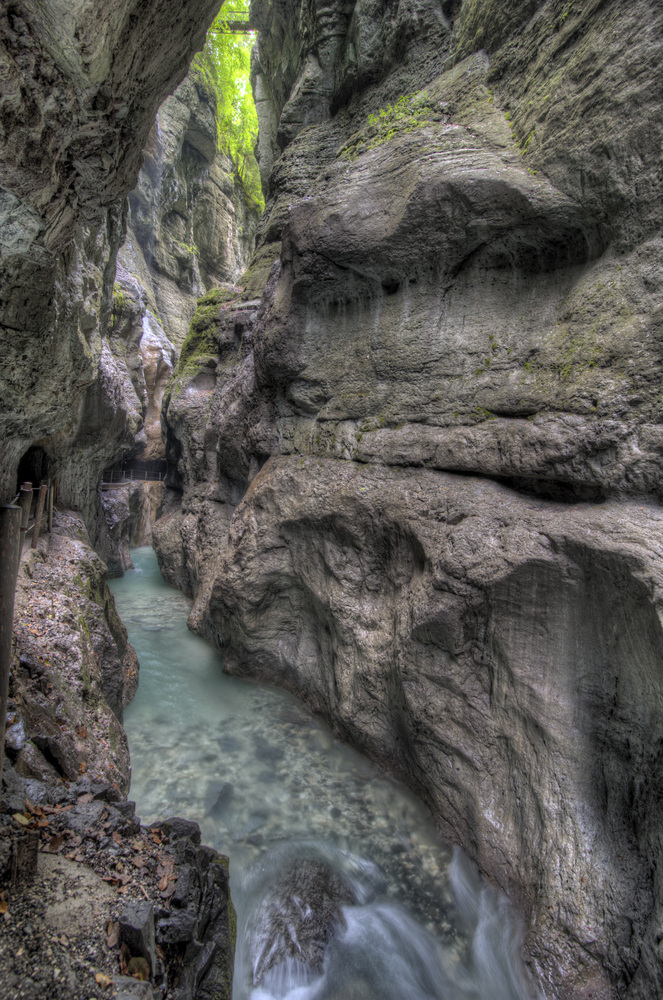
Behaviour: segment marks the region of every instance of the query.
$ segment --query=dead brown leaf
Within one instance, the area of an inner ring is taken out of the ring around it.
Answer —
[[[32,821],[31,817],[22,813],[16,813],[12,815],[12,819],[20,825],[26,827],[30,825]]]
[[[128,963],[130,961],[131,955],[130,951],[126,943],[122,943],[119,954],[119,963],[122,974],[126,974]]]
[[[118,831],[113,831],[111,835],[112,839],[115,843],[115,844],[120,845],[122,844],[123,840],[122,836],[120,835]]]
[[[141,981],[147,981],[149,978],[149,964],[144,957],[132,957],[129,961],[127,967],[127,971],[129,975]]]
[[[119,922],[115,922],[109,921],[107,925],[107,936],[106,941],[107,947],[112,948],[117,947],[119,940]]]
[[[47,853],[55,854],[60,851],[63,845],[64,841],[63,835],[58,835],[53,837],[42,847],[42,852]]]
[[[168,899],[174,894],[176,886],[176,879],[170,881],[166,889],[160,893],[161,898]]]

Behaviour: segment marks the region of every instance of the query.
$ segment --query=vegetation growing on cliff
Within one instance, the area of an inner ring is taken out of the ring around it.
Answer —
[[[220,311],[221,306],[232,298],[232,293],[226,289],[216,287],[210,290],[198,300],[197,308],[182,347],[177,365],[167,385],[164,397],[164,406],[167,407],[171,398],[179,394],[185,384],[210,362],[217,359],[219,346],[217,336]]]
[[[230,292],[222,288],[213,288],[200,298],[186,338],[182,347],[175,375],[179,375],[193,358],[203,355],[215,356],[218,350],[218,343],[215,335],[218,324],[220,306],[233,296]]]
[[[380,109],[377,113],[368,115],[367,125],[360,133],[355,135],[339,152],[339,158],[352,161],[359,155],[375,148],[402,134],[414,131],[419,128],[441,121],[444,116],[438,103],[431,100],[425,91],[418,93],[403,95],[394,103]]]
[[[192,72],[216,95],[217,109],[216,115],[218,147],[231,155],[246,194],[263,211],[264,201],[254,149],[258,131],[258,121],[250,83],[250,56],[255,37],[255,32],[235,33],[228,30],[227,15],[223,6],[208,32],[205,47],[192,61]],[[234,0],[232,17],[242,19],[248,16],[249,0]]]

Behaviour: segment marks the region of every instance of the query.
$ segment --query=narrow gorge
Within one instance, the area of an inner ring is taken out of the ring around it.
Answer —
[[[400,781],[426,805],[444,837],[519,914],[530,978],[523,989],[548,1000],[656,1000],[663,993],[663,12],[656,0],[251,0],[250,12],[220,9],[217,0],[11,0],[0,9],[0,501],[11,506],[23,482],[57,484],[53,529],[21,559],[8,720],[2,829],[40,815],[24,811],[22,781],[70,787],[74,814],[107,801],[105,822],[161,851],[162,833],[144,834],[125,802],[130,777],[122,714],[135,688],[136,659],[103,578],[120,577],[132,564],[131,547],[153,544],[163,578],[190,602],[189,628],[219,652],[225,673],[287,690],[345,744]],[[227,877],[189,826],[163,828],[193,884],[215,886],[211,936],[193,959],[168,923],[149,954],[152,994],[172,988],[176,949],[188,953],[182,998],[229,996]],[[230,141],[235,104],[225,105],[212,48],[231,21],[238,37],[255,41],[249,63],[258,126],[254,160]],[[168,892],[171,861],[153,859]],[[223,952],[213,976],[201,956]],[[336,882],[321,895],[347,903]]]

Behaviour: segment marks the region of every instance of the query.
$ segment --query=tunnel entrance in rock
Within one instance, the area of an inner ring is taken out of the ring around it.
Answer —
[[[46,480],[50,478],[51,474],[51,462],[44,448],[37,445],[29,448],[24,454],[18,464],[16,489],[18,490],[23,482],[31,482],[34,486],[40,484],[42,480]]]

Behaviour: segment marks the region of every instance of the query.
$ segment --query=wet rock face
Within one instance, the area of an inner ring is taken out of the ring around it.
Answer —
[[[0,171],[1,186],[22,203],[19,212],[35,221],[22,236],[35,260],[43,252],[57,253],[67,247],[79,222],[98,223],[101,214],[132,188],[142,160],[141,152],[158,106],[173,85],[184,77],[191,54],[202,46],[206,28],[215,11],[215,3],[163,3],[150,0],[144,5],[113,0],[102,7],[87,0],[80,0],[64,9],[54,0],[38,4],[28,0],[17,0],[2,13],[2,68],[5,81],[2,103],[3,156]]]
[[[401,774],[429,802],[439,824],[518,903],[529,922],[528,953],[547,994],[556,998],[648,998],[662,992],[656,938],[659,915],[656,769],[660,734],[660,554],[657,548],[662,452],[657,373],[661,366],[660,133],[660,12],[652,2],[578,8],[547,3],[465,0],[461,3],[389,5],[253,7],[261,32],[254,68],[261,129],[261,167],[270,180],[256,267],[267,289],[249,328],[230,348],[228,309],[212,325],[205,360],[185,373],[165,412],[174,490],[156,539],[165,572],[196,598],[190,624],[223,648],[228,670],[286,685],[329,719],[340,734]],[[267,282],[266,262],[281,250]]]
[[[124,406],[104,355],[103,334],[107,328],[116,251],[122,237],[122,214],[117,204],[135,184],[146,140],[159,104],[184,75],[191,55],[203,42],[205,30],[216,10],[214,1],[134,4],[116,0],[102,7],[84,0],[68,5],[18,0],[5,8],[0,18],[0,130],[2,153],[0,160],[0,339],[2,347],[0,421],[3,444],[1,492],[5,500],[15,496],[15,471],[22,454],[37,441],[50,438],[51,459],[58,462],[84,446],[78,431],[94,422],[95,410],[107,408],[118,414],[111,433],[116,454],[136,433],[130,406]],[[85,466],[99,458],[92,449]],[[72,490],[66,502],[77,502]]]
[[[133,567],[130,550],[133,547],[151,544],[153,524],[161,514],[165,493],[165,484],[161,482],[146,482],[136,481],[107,489],[102,493],[100,498],[104,516],[105,530],[98,543],[97,549],[106,562],[109,577],[121,576],[125,570]]]
[[[331,460],[270,459],[233,515],[229,542],[199,626],[222,646],[226,666],[231,672],[288,686],[330,721],[336,732],[400,774],[428,802],[443,832],[468,848],[529,918],[528,955],[551,996],[653,997],[661,990],[655,942],[661,907],[656,878],[660,800],[657,789],[663,704],[658,676],[663,644],[660,610],[663,556],[654,542],[662,525],[659,508],[623,503],[568,505],[529,499],[488,481],[426,471],[390,470]]]
[[[168,338],[178,347],[182,345],[195,309],[196,299],[213,285],[235,281],[244,270],[253,245],[258,216],[258,209],[246,198],[230,157],[217,148],[216,96],[208,90],[194,69],[173,94],[161,106],[147,144],[145,161],[136,186],[130,195],[127,238],[118,258],[120,281],[125,273],[133,275],[147,291],[150,307],[157,315]]]

